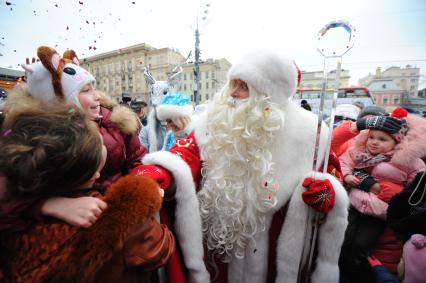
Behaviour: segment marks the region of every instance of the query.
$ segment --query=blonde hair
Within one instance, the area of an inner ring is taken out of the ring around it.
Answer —
[[[179,117],[176,117],[171,119],[172,121],[176,126],[179,130],[180,131],[184,130],[188,125],[191,121],[191,117],[189,116],[183,116]]]

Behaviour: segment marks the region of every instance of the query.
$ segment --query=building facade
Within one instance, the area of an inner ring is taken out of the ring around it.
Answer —
[[[396,107],[402,104],[403,95],[404,91],[391,79],[386,80],[382,79],[380,80],[372,80],[368,86],[369,90],[375,101],[376,105],[387,108]]]
[[[386,80],[391,79],[402,89],[404,93],[404,97],[409,98],[413,98],[417,97],[418,93],[419,82],[420,74],[420,69],[409,65],[405,65],[407,66],[404,68],[393,66],[389,68],[382,72],[380,67],[377,68],[375,74],[370,74],[363,78],[359,79],[359,84],[364,85],[369,85],[373,80],[382,79]]]
[[[168,48],[162,48],[158,49],[144,43],[140,44],[104,53],[98,55],[83,59],[82,67],[88,70],[95,76],[96,80],[97,88],[111,95],[116,101],[120,101],[122,93],[127,93],[134,97],[139,97],[150,103],[149,90],[149,86],[146,82],[143,74],[145,65],[149,65],[152,76],[158,81],[165,81],[174,68],[179,65],[183,67],[182,81],[178,90],[190,96],[192,101],[194,101],[194,77],[193,72],[194,64],[185,63],[185,57],[176,50]],[[200,63],[201,79],[201,102],[211,98],[213,94],[226,82],[226,74],[231,64],[225,59],[216,60],[210,59]]]
[[[301,82],[300,87],[307,89],[321,89],[323,82],[323,71],[316,71],[310,72],[302,71]],[[348,86],[350,77],[349,70],[341,70],[340,77],[340,86]],[[327,78],[328,82],[327,89],[335,89],[335,85],[336,71],[334,70],[328,73]]]

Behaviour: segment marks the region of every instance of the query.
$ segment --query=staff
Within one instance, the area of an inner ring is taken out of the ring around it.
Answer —
[[[327,173],[328,161],[328,157],[330,153],[330,148],[336,105],[338,88],[340,77],[342,56],[353,47],[355,34],[355,29],[346,21],[340,20],[330,22],[321,29],[318,34],[318,39],[319,45],[317,49],[324,58],[323,77],[323,81],[321,95],[318,118],[315,148],[313,162],[313,172],[319,171],[321,164],[320,157],[324,157],[323,169],[323,173]],[[305,229],[305,236],[301,259],[299,265],[298,278],[297,282],[304,283],[308,282],[311,274],[313,255],[315,249],[320,221],[325,215],[310,208],[308,211]],[[328,68],[332,63],[336,63],[336,72],[334,88],[331,104],[326,105],[332,109],[327,110],[330,114],[329,125],[329,129],[327,137],[326,146],[321,148],[320,145],[324,143],[321,139],[322,123],[324,117],[325,101],[328,78]],[[337,28],[342,28],[349,33],[349,41],[341,48],[327,48],[324,44],[324,35],[331,30]],[[315,180],[315,173],[313,177]]]

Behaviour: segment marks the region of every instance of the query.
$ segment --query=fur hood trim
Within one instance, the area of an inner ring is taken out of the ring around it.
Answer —
[[[136,134],[141,126],[140,127],[141,124],[139,119],[135,113],[129,108],[125,106],[118,105],[112,109],[112,113],[110,119],[123,133],[128,134]]]
[[[102,106],[111,110],[115,107],[119,105],[119,104],[112,100],[112,98],[107,94],[101,91],[97,91],[97,92],[100,97],[100,102]]]
[[[21,109],[25,109],[37,108],[41,107],[44,103],[36,99],[30,95],[27,84],[23,83],[15,87],[12,91],[8,93],[8,96],[6,100],[5,109],[6,113],[12,113],[17,110],[21,111]]]
[[[397,166],[407,167],[411,167],[415,159],[422,158],[426,156],[426,119],[414,114],[409,114],[406,118],[408,123],[409,129],[404,139],[399,143],[395,147],[393,155],[390,162]],[[363,130],[355,139],[354,148],[360,150],[364,150],[366,141],[368,137],[368,130]]]
[[[150,217],[160,209],[161,205],[162,199],[158,191],[158,184],[150,178],[134,175],[129,175],[120,179],[110,187],[104,199],[108,205],[107,209],[93,226],[87,229],[82,229],[77,235],[73,242],[74,250],[69,258],[62,263],[46,281],[49,282],[92,282],[94,279],[98,270],[118,251],[122,249],[127,238]]]
[[[120,105],[113,101],[110,96],[98,90],[98,94],[100,95],[100,102],[101,106],[106,108],[112,111],[112,113],[110,117],[110,121],[116,125],[124,134],[136,134],[141,127],[141,123],[136,113],[133,112],[129,107]]]
[[[413,160],[417,158],[421,158],[426,156],[426,119],[414,114],[409,114],[406,118],[408,123],[409,129],[405,137],[395,148],[395,152],[392,158],[391,162],[398,165],[403,166],[408,166],[412,164]]]

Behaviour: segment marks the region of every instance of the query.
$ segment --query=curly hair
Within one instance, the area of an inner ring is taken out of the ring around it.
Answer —
[[[54,105],[16,111],[7,116],[3,126],[4,130],[0,138],[0,173],[8,178],[8,188],[11,194],[19,196],[38,195],[61,195],[84,184],[93,176],[100,165],[102,156],[102,139],[96,126],[82,110],[66,105],[56,104]]]
[[[284,124],[284,115],[277,105],[269,101],[266,95],[259,93],[249,85],[250,97],[245,100],[234,100],[229,94],[229,84],[214,98],[209,110],[207,126],[208,132],[208,140],[202,149],[203,169],[203,188],[198,194],[200,202],[200,210],[203,223],[203,231],[206,238],[208,249],[227,262],[233,256],[240,258],[244,256],[247,245],[255,244],[254,236],[257,232],[265,229],[265,215],[275,207],[277,200],[276,196],[278,188],[276,179],[275,164],[272,159],[271,147],[278,146],[277,137]]]

